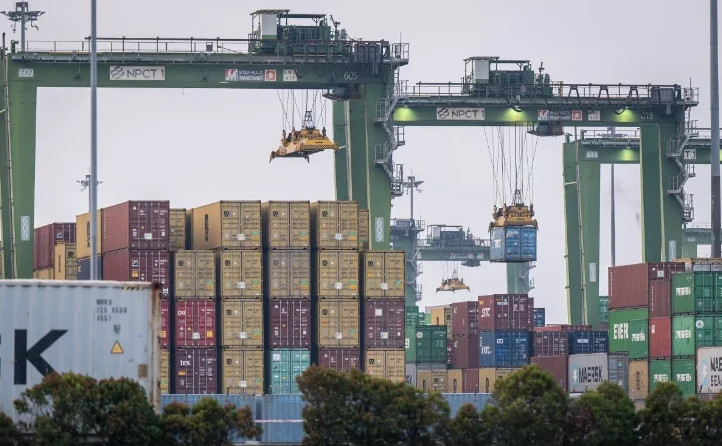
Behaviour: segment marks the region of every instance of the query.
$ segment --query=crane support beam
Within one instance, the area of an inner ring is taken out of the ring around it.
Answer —
[[[563,174],[564,196],[565,226],[565,236],[566,240],[565,253],[567,276],[566,292],[567,296],[568,322],[576,325],[584,323],[584,311],[583,307],[584,295],[582,283],[582,275],[581,240],[580,233],[581,225],[579,207],[579,183],[577,175],[577,142],[566,142],[563,146]]]

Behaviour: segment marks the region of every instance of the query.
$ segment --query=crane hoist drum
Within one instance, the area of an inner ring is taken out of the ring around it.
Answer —
[[[510,206],[494,207],[493,220],[489,226],[491,242],[490,257],[491,262],[522,262],[535,261],[537,256],[537,238],[538,224],[534,216],[533,206],[526,206],[521,203],[516,203]]]
[[[340,147],[327,137],[325,128],[319,130],[313,127],[304,127],[299,131],[293,130],[287,133],[283,130],[280,147],[271,153],[269,162],[278,157],[303,157],[308,161],[309,155],[325,150],[330,150],[337,151]]]

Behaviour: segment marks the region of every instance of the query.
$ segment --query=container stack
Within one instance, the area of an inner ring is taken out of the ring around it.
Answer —
[[[670,315],[670,286],[673,273],[684,271],[684,265],[680,263],[643,263],[609,268],[609,352],[615,354],[626,354],[628,358],[628,378],[627,389],[630,398],[639,404],[648,396],[650,388],[666,378],[666,371],[670,355],[665,343],[665,321]],[[650,336],[655,337],[650,344]],[[694,368],[694,359],[690,362]],[[654,335],[650,332],[654,328]]]
[[[90,213],[85,213],[76,216],[76,242],[77,268],[77,280],[90,280],[90,257],[91,253],[90,246]],[[96,259],[96,269],[98,272],[98,278],[103,280],[102,271],[102,209],[97,210],[97,226],[96,251],[97,255]]]
[[[264,239],[265,249],[265,295],[264,304],[266,308],[266,380],[267,394],[287,394],[299,392],[296,379],[311,363],[312,323],[311,254],[311,228],[310,201],[271,201],[262,205]],[[326,356],[326,360],[335,364],[336,358]]]
[[[34,230],[34,252],[33,277],[37,279],[52,280],[75,280],[77,276],[76,227],[76,223],[53,223]]]

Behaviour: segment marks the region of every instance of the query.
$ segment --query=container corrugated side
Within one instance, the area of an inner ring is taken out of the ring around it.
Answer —
[[[533,315],[534,327],[541,327],[545,325],[545,308],[533,308]]]
[[[213,298],[216,294],[216,272],[215,255],[212,251],[192,250],[182,250],[174,253],[174,296],[176,299],[193,298]]]
[[[649,283],[649,312],[650,318],[663,317],[667,317],[671,316],[672,309],[671,296],[671,280],[656,280]]]
[[[224,250],[216,253],[218,266],[219,288],[220,298],[255,298],[260,299],[263,294],[263,254],[259,251],[235,250]]]
[[[170,352],[167,350],[160,350],[160,367],[159,371],[160,381],[160,394],[168,394],[170,390]]]
[[[168,348],[170,343],[171,329],[170,300],[162,300],[161,305],[161,320],[160,343],[161,348]]]
[[[355,300],[322,300],[317,303],[317,326],[316,341],[317,345],[329,347],[338,346],[346,346],[351,347],[360,345],[360,314],[359,301]]]
[[[76,240],[77,258],[85,258],[90,257],[90,213],[85,213],[76,216]],[[97,254],[101,254],[102,248],[102,210],[98,210],[96,216],[97,236],[96,240]]]
[[[323,347],[318,349],[318,362],[319,366],[341,372],[349,372],[352,370],[361,368],[361,356],[359,348],[331,347]]]
[[[224,347],[236,349],[245,348],[263,348],[264,342],[264,324],[263,303],[258,300],[230,300],[221,301],[221,321],[222,327],[221,342]]]
[[[175,346],[184,348],[193,347],[216,347],[216,305],[213,301],[201,299],[186,299],[175,302],[175,312],[173,316],[175,335]]]
[[[404,300],[389,298],[378,298],[363,301],[363,342],[366,347],[383,348],[403,348],[405,344]]]
[[[429,325],[419,325],[413,331],[413,338],[409,342],[414,343],[415,357],[416,362],[423,363],[436,363],[445,364],[447,361],[447,333],[445,327]]]
[[[608,352],[608,331],[584,331],[582,332],[572,332],[568,333],[569,341],[569,354],[581,354],[604,353]]]
[[[60,373],[72,371],[101,379],[115,377],[128,377],[140,383],[146,391],[152,404],[159,410],[160,362],[160,348],[158,343],[161,321],[161,304],[159,292],[147,284],[123,283],[11,280],[0,281],[0,357],[9,362],[9,358],[19,358],[16,346],[38,350],[38,339],[45,345],[39,353],[51,368]],[[13,402],[22,392],[40,382],[44,376],[30,362],[23,367],[4,371],[0,383],[0,410],[15,418]],[[119,349],[123,350],[122,354],[110,353]]]
[[[264,356],[263,351],[256,349],[249,350],[239,349],[227,349],[222,352],[221,369],[222,382],[221,387],[221,392],[228,394],[263,394],[264,390]]]
[[[217,352],[215,348],[178,348],[175,354],[175,390],[177,393],[192,394],[214,394],[218,392],[217,387]]]
[[[326,250],[328,251],[318,251],[314,256],[314,267],[316,271],[315,278],[315,289],[314,294],[320,298],[357,298],[359,295],[359,252],[352,251]]]
[[[103,209],[103,217],[101,234],[102,240],[102,253],[107,253],[120,250],[169,250],[169,215],[170,205],[168,201],[127,201]]]
[[[79,258],[77,264],[78,262],[77,280],[90,280],[90,258]],[[102,256],[98,255],[96,258],[96,267],[99,281],[103,279],[102,268]]]
[[[465,302],[456,302],[452,304],[452,330],[454,335],[467,335],[478,332],[479,322],[479,306],[477,301],[469,301]]]
[[[458,369],[471,368],[475,368],[479,366],[479,334],[472,334],[470,335],[458,335],[453,337],[453,344],[452,363],[454,368]]]
[[[411,363],[407,362],[405,368],[405,383],[413,387],[416,387],[417,369],[417,363]]]
[[[567,380],[568,372],[567,361],[568,357],[565,355],[560,356],[532,357],[530,363],[538,366],[543,370],[551,374],[559,386],[566,391],[567,387]]]
[[[672,381],[672,376],[671,378],[672,370],[671,359],[660,359],[658,360],[651,360],[649,366],[649,391],[653,392],[658,384]]]
[[[533,299],[525,294],[496,294],[488,296],[480,296],[478,299],[478,330],[529,330],[533,329]]]
[[[447,370],[441,370],[439,371],[421,371],[417,372],[417,381],[416,385],[417,389],[427,392],[447,392]]]
[[[642,360],[638,361],[629,361],[629,377],[628,394],[630,399],[634,400],[645,400],[649,394],[649,362],[646,360]]]
[[[271,350],[266,350],[266,365],[268,377],[266,384],[268,394],[299,394],[299,390],[296,378],[302,374],[311,364],[311,354],[309,349],[273,349]]]
[[[162,296],[168,299],[170,295],[171,273],[171,264],[168,250],[126,250],[109,253],[102,256],[103,280],[147,282],[157,283],[161,284]]]
[[[656,317],[649,320],[650,327],[649,328],[650,341],[649,346],[649,358],[669,358],[672,356],[671,347],[671,317]]]
[[[260,249],[262,245],[261,201],[222,201],[191,209],[191,249],[210,249],[227,248]]]
[[[396,383],[403,383],[405,380],[405,354],[403,349],[365,349],[363,357],[364,371],[368,374],[375,377],[387,379]]]
[[[533,335],[534,343],[533,352],[534,356],[540,357],[547,356],[565,356],[569,354],[569,335],[573,332],[534,332]]]
[[[176,208],[171,208],[169,211],[169,250],[173,251],[177,251],[186,249],[188,244],[187,241],[187,222],[186,209]]]
[[[262,204],[262,214],[264,231],[264,244],[270,249],[310,249],[310,201],[270,201]]]
[[[312,339],[312,335],[311,322],[312,318],[311,303],[309,299],[277,299],[271,301],[267,304],[269,309],[268,314],[269,340],[270,348],[310,348]]]
[[[453,369],[447,371],[446,380],[447,388],[446,392],[458,393],[462,393],[464,390],[464,374],[462,369]]]
[[[53,223],[34,229],[34,260],[33,269],[40,269],[49,267],[55,265],[54,253],[56,244],[63,243],[76,243],[76,223]]]
[[[676,383],[682,392],[684,397],[694,396],[696,392],[696,369],[695,371],[696,364],[694,358],[686,359],[682,359],[674,358],[672,361],[672,382]]]
[[[354,201],[319,201],[311,204],[312,245],[316,248],[323,249],[358,249],[359,245],[359,226],[358,203]]]
[[[571,393],[578,393],[597,388],[603,382],[608,380],[608,367],[609,367],[607,354],[600,354],[576,355],[570,355],[568,359],[568,380],[569,384],[568,391]]]
[[[300,395],[265,395],[257,397],[257,401],[260,401],[260,413],[256,415],[255,420],[260,422],[264,429],[260,440],[262,444],[269,444],[287,443],[300,444],[303,440],[304,435],[303,426],[302,409],[306,403]]]
[[[370,212],[368,209],[364,209],[358,208],[359,224],[359,230],[358,234],[359,242],[359,249],[364,250],[364,251],[369,249],[370,233]]]
[[[478,368],[471,368],[469,369],[462,370],[463,376],[463,382],[464,386],[463,391],[465,393],[479,393],[479,372]]]
[[[649,329],[649,320],[646,318],[642,319],[633,319],[629,321],[629,353],[630,359],[640,359],[647,358],[649,354],[649,337],[648,333]]]
[[[722,347],[708,347],[706,348],[701,348],[697,350],[697,362],[696,369],[697,377],[696,388],[700,394],[719,394],[722,390]]]
[[[311,294],[311,255],[309,251],[297,250],[279,251],[271,251],[266,254],[266,268],[268,280],[266,287],[269,297],[274,298],[309,298]]]
[[[361,264],[363,271],[363,289],[365,298],[403,298],[405,293],[405,255],[403,251],[368,251],[362,254],[363,260]]]

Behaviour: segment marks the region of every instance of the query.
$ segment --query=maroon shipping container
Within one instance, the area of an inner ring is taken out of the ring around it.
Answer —
[[[161,300],[161,323],[160,344],[162,348],[168,348],[169,344],[170,332],[170,300]]]
[[[34,246],[33,269],[40,269],[50,267],[54,265],[54,248],[57,243],[75,243],[76,239],[76,223],[53,223],[34,229]]]
[[[213,394],[217,393],[217,355],[215,349],[184,349],[180,348],[176,350],[176,386],[175,390],[177,394]]]
[[[309,348],[311,343],[311,305],[310,300],[299,298],[287,298],[283,299],[271,300],[269,304],[270,317],[269,318],[270,328],[269,332],[271,348]]]
[[[469,301],[467,302],[458,302],[452,304],[452,333],[454,336],[459,335],[468,335],[478,333],[478,301]]]
[[[568,371],[567,361],[568,357],[566,356],[550,356],[548,357],[532,357],[530,360],[531,364],[536,364],[543,370],[548,372],[553,376],[555,380],[563,389],[567,389]]]
[[[454,341],[452,337],[451,339],[447,339],[446,352],[447,350],[447,368],[453,368],[454,360]]]
[[[478,301],[478,329],[491,331],[502,330],[531,330],[533,327],[533,299],[524,294],[497,294],[486,296],[479,296]]]
[[[463,375],[463,380],[464,390],[463,388],[464,393],[479,393],[479,370],[476,368],[472,368],[470,369],[465,369],[462,371]]]
[[[662,263],[647,263],[610,267],[608,273],[609,309],[644,307],[649,305],[650,282],[657,280],[670,280],[673,273],[678,272],[684,272],[684,263],[664,262]]]
[[[103,279],[108,280],[146,282],[160,283],[162,288],[162,298],[169,298],[170,294],[170,273],[171,275],[169,251],[165,250],[124,250],[102,255],[103,273]]]
[[[102,230],[102,252],[107,253],[119,250],[131,249],[169,249],[169,214],[170,206],[169,201],[128,201],[103,209]]]
[[[534,332],[565,332],[588,331],[592,331],[593,329],[591,325],[575,325],[557,324],[552,325],[548,325],[541,327],[534,327]]]
[[[187,299],[175,301],[174,325],[175,331],[176,347],[212,347],[216,345],[216,303],[210,300],[194,299]]]
[[[671,317],[671,280],[666,279],[664,280],[655,280],[650,282],[649,287],[649,318],[664,317]]]
[[[318,354],[318,360],[319,366],[341,372],[349,372],[354,369],[360,369],[360,350],[356,348],[320,348]]]
[[[649,332],[650,339],[649,348],[649,357],[654,359],[663,358],[671,358],[672,354],[671,345],[671,317],[656,317],[654,318],[650,318],[649,325],[650,323]]]
[[[364,343],[366,348],[405,348],[405,317],[404,306],[405,304],[403,299],[369,299],[364,302],[364,319],[363,323],[364,327]]]
[[[473,368],[478,367],[479,363],[478,357],[479,355],[479,337],[477,333],[469,335],[459,335],[453,337],[453,368],[460,369]]]
[[[534,337],[533,356],[543,357],[560,356],[565,356],[569,354],[568,344],[569,332],[535,332]]]

